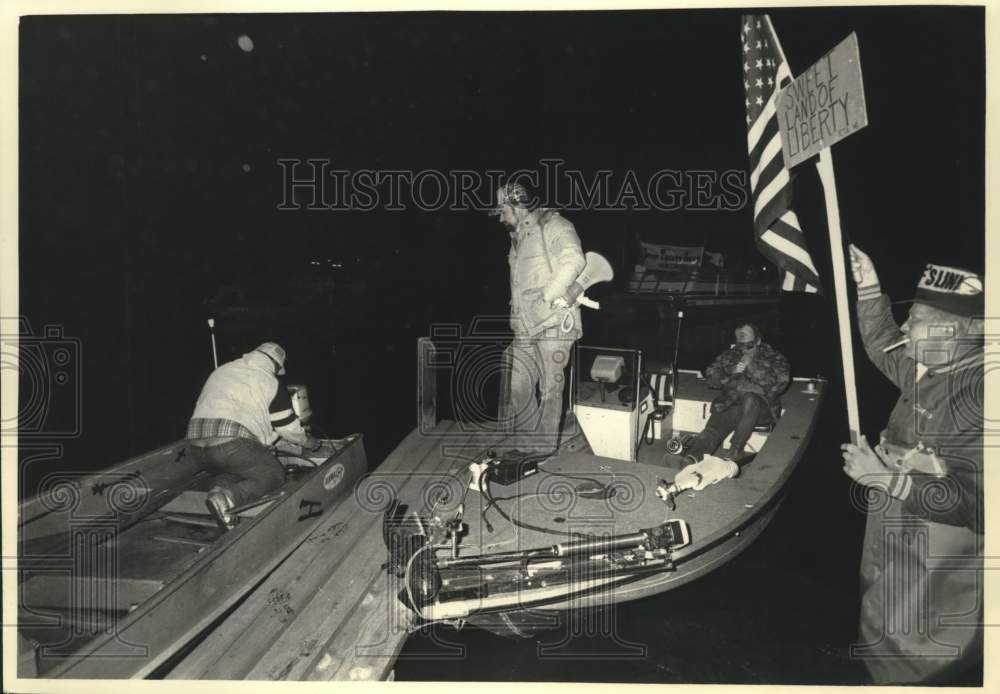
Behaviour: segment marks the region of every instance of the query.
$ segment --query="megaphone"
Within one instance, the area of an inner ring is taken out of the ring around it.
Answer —
[[[612,280],[614,276],[613,268],[605,257],[595,252],[587,252],[585,255],[586,263],[585,267],[576,280],[567,291],[564,297],[567,306],[583,305],[593,309],[600,309],[600,304],[584,296],[584,292],[595,284]]]

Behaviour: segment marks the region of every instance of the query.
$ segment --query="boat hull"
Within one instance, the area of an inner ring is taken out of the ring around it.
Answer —
[[[362,438],[354,435],[326,461],[285,484],[279,498],[226,533],[208,527],[201,531],[206,540],[174,538],[174,543],[190,543],[190,554],[177,554],[184,567],[164,580],[137,578],[137,572],[153,571],[154,560],[132,561],[142,566],[131,566],[129,548],[138,540],[164,540],[163,532],[154,528],[172,521],[147,506],[145,520],[124,512],[114,522],[73,519],[71,512],[36,516],[35,530],[46,524],[43,540],[68,533],[70,555],[79,550],[83,557],[46,557],[64,570],[65,599],[46,596],[45,602],[65,609],[49,610],[34,603],[27,589],[30,581],[43,574],[44,559],[22,550],[21,565],[33,567],[30,577],[22,574],[19,616],[21,631],[29,631],[35,642],[34,670],[45,678],[114,678],[145,677],[232,607],[297,547],[324,516],[348,497],[356,481],[368,471]],[[130,479],[139,479],[148,459],[172,460],[183,445],[182,441],[104,473],[118,479],[133,472]],[[84,613],[95,611],[78,594],[96,588],[106,594],[95,622]],[[100,474],[83,479],[80,489],[100,483]],[[160,543],[158,553],[187,549]],[[59,640],[45,641],[46,624]],[[147,484],[147,499],[157,494],[154,486]],[[140,601],[129,605],[130,593],[139,594]],[[31,501],[22,510],[37,510],[37,502]],[[94,546],[92,540],[103,532],[105,540]],[[57,531],[59,516],[64,516],[61,534]]]

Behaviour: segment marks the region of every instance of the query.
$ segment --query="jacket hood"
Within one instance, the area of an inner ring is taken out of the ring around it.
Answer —
[[[241,360],[248,365],[256,369],[264,371],[272,375],[276,375],[276,366],[273,360],[268,356],[258,351],[252,351],[243,355]]]

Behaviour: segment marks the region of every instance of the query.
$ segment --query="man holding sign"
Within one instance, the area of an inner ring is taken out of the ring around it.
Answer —
[[[920,281],[906,322],[899,328],[892,318],[889,298],[883,295],[873,263],[867,255],[851,245],[851,264],[858,291],[857,312],[860,332],[869,358],[902,392],[875,449],[862,436],[857,444],[842,445],[845,472],[865,488],[868,514],[861,568],[862,600],[859,643],[852,648],[852,655],[863,659],[876,684],[905,683],[944,683],[960,675],[982,659],[983,453],[983,280],[977,273],[929,264]]]

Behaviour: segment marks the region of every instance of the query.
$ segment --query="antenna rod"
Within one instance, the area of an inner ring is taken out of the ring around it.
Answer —
[[[212,351],[214,368],[218,368],[218,360],[216,343],[216,339],[214,331],[215,322],[213,317],[207,320],[211,335]]]

